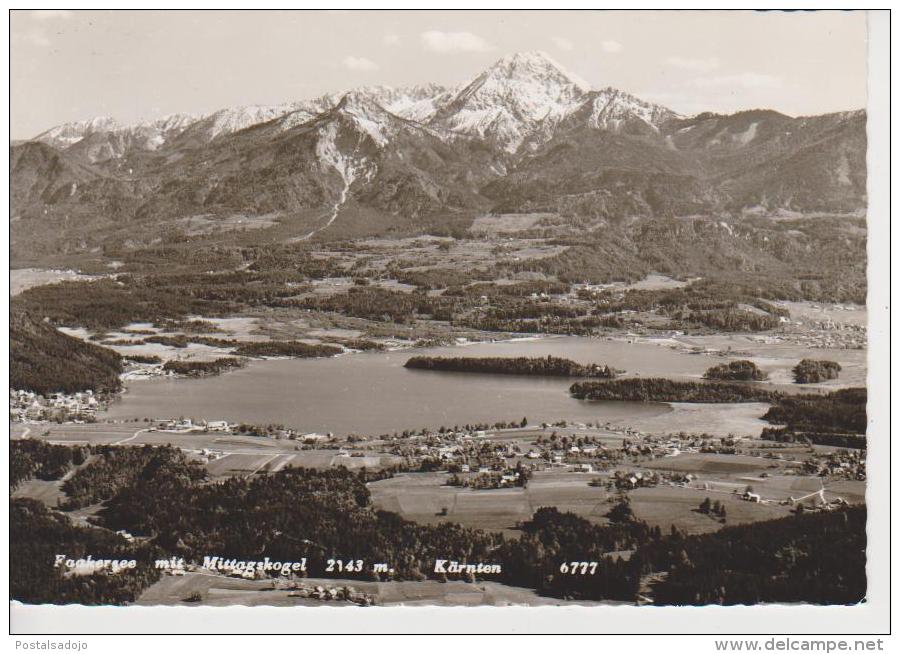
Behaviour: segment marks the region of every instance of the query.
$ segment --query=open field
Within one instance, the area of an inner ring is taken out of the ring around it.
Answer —
[[[278,453],[272,454],[235,454],[231,453],[208,463],[207,469],[211,478],[215,480],[235,476],[248,476],[258,472],[272,469],[282,457]]]
[[[686,287],[689,282],[673,279],[665,275],[655,274],[648,274],[645,278],[637,282],[622,287],[629,290],[643,290],[647,291],[656,290],[666,290]]]
[[[295,441],[228,434],[217,432],[183,432],[151,431],[140,434],[131,444],[138,445],[142,444],[163,445],[167,444],[182,448],[195,450],[210,449],[224,452],[243,453],[265,453],[274,454],[294,451],[296,446]]]
[[[363,467],[373,469],[392,464],[398,459],[392,455],[376,452],[362,456],[340,455],[338,450],[297,450],[297,441],[210,432],[181,432],[147,431],[147,423],[105,423],[27,426],[15,423],[10,424],[11,438],[30,437],[61,444],[100,445],[120,444],[130,446],[153,445],[170,445],[198,453],[206,449],[226,455],[209,462],[207,467],[213,479],[239,475],[248,475],[258,472],[276,472],[287,466],[319,468],[342,466],[352,469]],[[38,484],[28,492],[30,496],[46,494],[49,498],[53,493],[52,489],[41,489]]]
[[[377,606],[426,606],[438,604],[442,606],[589,605],[614,604],[611,602],[569,602],[537,595],[533,590],[508,586],[494,582],[467,583],[462,581],[451,581],[444,583],[436,581],[376,582],[329,578],[306,578],[301,581],[308,585],[320,585],[326,587],[349,586],[374,597]],[[173,606],[226,606],[230,605],[287,607],[292,606],[356,606],[352,603],[343,601],[324,601],[307,598],[289,597],[289,590],[273,590],[271,580],[250,580],[231,578],[211,573],[188,573],[181,577],[165,576],[141,595],[136,604],[142,606],[168,605]],[[201,594],[203,601],[195,603],[183,602],[184,598],[195,592]]]
[[[470,233],[482,236],[494,236],[528,230],[534,227],[543,219],[555,215],[544,213],[524,213],[522,214],[507,214],[485,215],[476,217],[469,229]]]
[[[49,424],[31,425],[11,424],[10,428],[14,438],[24,432],[23,426],[29,428],[29,437],[42,439],[51,442],[75,442],[93,444],[112,444],[120,442],[124,445],[171,445],[189,450],[214,449],[227,452],[293,452],[297,444],[293,441],[227,434],[216,432],[181,432],[149,431],[150,423],[142,422],[127,422],[115,423],[100,422],[84,424]]]
[[[35,478],[28,479],[19,485],[11,494],[11,498],[30,498],[38,501],[51,509],[57,509],[60,503],[68,497],[62,488],[64,482],[75,474],[77,470],[89,464],[96,459],[96,455],[89,455],[82,465],[70,469],[62,478],[55,480],[43,480]],[[66,514],[77,522],[84,524],[87,518],[99,509],[101,505],[94,505]]]
[[[641,464],[645,467],[658,470],[713,475],[727,475],[753,473],[758,473],[767,469],[771,466],[778,468],[782,466],[770,460],[744,455],[731,455],[707,453],[699,454],[681,454],[675,457],[669,457],[658,459]]]
[[[239,214],[224,216],[217,216],[210,214],[188,216],[180,219],[175,223],[189,236],[203,236],[225,232],[261,229],[272,227],[278,224],[279,213],[271,213],[259,215]]]
[[[338,456],[335,450],[308,451],[310,450],[287,454],[276,451],[269,453],[228,453],[224,456],[208,463],[207,468],[211,477],[215,479],[240,475],[244,476],[264,472],[277,472],[286,467],[324,468],[342,466],[351,469],[366,467],[370,469],[376,469],[384,465],[389,465],[394,459],[388,455],[359,457]]]
[[[499,239],[471,239],[460,242],[453,239],[430,236],[394,239],[384,238],[372,238],[356,242],[352,255],[355,260],[365,259],[364,273],[382,272],[391,264],[400,264],[407,270],[447,269],[451,270],[470,271],[475,268],[488,268],[499,262],[541,259],[564,252],[567,247],[549,244],[545,239],[529,239],[512,236],[504,237],[498,249]],[[479,227],[483,231],[516,231],[529,228],[530,224],[543,218],[546,214],[528,214],[520,216],[486,216]],[[327,251],[321,253],[333,257],[333,252]]]
[[[604,521],[603,515],[609,510],[608,495],[604,489],[588,486],[588,482],[597,475],[576,473],[567,471],[536,472],[526,488],[483,490],[446,486],[447,473],[407,473],[369,484],[373,503],[378,508],[399,513],[408,519],[433,525],[448,520],[470,527],[501,531],[509,535],[517,535],[517,522],[529,519],[537,509],[543,506],[556,506],[562,511],[571,511],[591,520]],[[448,514],[439,515],[445,507]]]
[[[42,503],[49,508],[54,509],[58,507],[58,502],[64,500],[66,496],[61,489],[62,480],[54,480],[48,481],[32,478],[20,484],[11,494],[11,498],[29,498],[34,499]]]
[[[718,500],[724,504],[727,512],[727,525],[734,525],[779,518],[790,515],[791,507],[774,504],[763,504],[748,502],[723,491],[718,493],[699,489],[668,486],[658,486],[650,488],[640,488],[629,492],[632,509],[637,517],[654,526],[659,526],[664,533],[673,525],[690,534],[705,533],[715,531],[726,525],[721,523],[715,518],[701,513],[697,510],[700,503],[707,497],[714,501]]]
[[[316,606],[326,604],[314,599],[294,597],[288,597],[289,590],[272,590],[272,582],[267,580],[250,580],[227,577],[209,572],[188,573],[183,576],[165,576],[151,586],[141,595],[136,604],[144,606],[166,605],[189,606],[227,606],[231,605],[254,606]],[[198,592],[203,598],[202,602],[185,602],[184,598]],[[353,605],[344,601],[327,603],[331,605]]]
[[[623,427],[630,427],[639,431],[660,434],[670,434],[682,432],[693,433],[705,433],[720,437],[731,435],[740,436],[759,436],[763,428],[771,425],[761,419],[770,406],[765,403],[733,403],[709,404],[674,402],[670,404],[672,411],[663,415],[653,416],[636,416],[625,419],[615,419],[611,421]]]
[[[593,522],[602,523],[616,496],[603,488],[589,486],[587,482],[600,475],[553,471],[536,473],[526,488],[480,490],[443,486],[447,475],[439,473],[412,473],[369,484],[374,504],[381,509],[396,512],[411,520],[431,524],[449,520],[470,527],[501,531],[512,538],[518,535],[516,523],[530,518],[541,506],[555,506],[561,511],[569,511]],[[741,480],[736,476],[720,475],[714,478],[704,475],[691,487],[664,485],[648,488],[639,488],[628,492],[635,515],[666,532],[673,525],[689,533],[704,533],[718,530],[724,524],[695,510],[706,496],[726,504],[728,526],[783,517],[790,514],[791,507],[772,503],[750,503],[732,494],[734,490],[741,492],[752,482],[753,488],[767,499],[786,500],[792,493],[778,490],[779,482],[768,483],[766,479]],[[800,497],[810,492],[806,487],[819,482],[811,478],[790,477],[800,488],[793,489],[793,496]],[[850,501],[853,495],[845,491],[841,496]],[[447,516],[438,515],[446,506]]]
[[[646,342],[655,342],[676,349],[684,349],[709,358],[709,366],[720,363],[722,358],[751,360],[769,375],[768,383],[779,386],[787,392],[814,392],[818,389],[830,390],[854,386],[865,386],[867,369],[866,349],[843,349],[805,346],[791,341],[789,337],[766,334],[726,334],[708,335],[678,335],[664,341],[660,339],[641,339]],[[816,384],[797,385],[793,383],[792,368],[803,358],[832,360],[838,362],[842,368],[839,378]]]
[[[775,303],[789,310],[792,317],[800,320],[829,321],[840,324],[867,325],[867,307],[853,304],[841,304],[785,301],[780,301]]]
[[[51,443],[68,444],[102,444],[109,445],[131,437],[139,430],[147,426],[141,423],[102,423],[80,424],[45,424],[23,425],[19,423],[10,423],[10,435],[13,439],[23,437],[27,430],[28,437],[41,439]]]
[[[10,295],[15,296],[30,288],[62,281],[88,281],[98,278],[95,276],[85,275],[73,270],[57,270],[33,268],[10,269]]]
[[[748,485],[765,500],[780,501],[805,498],[804,503],[816,503],[818,490],[823,489],[826,502],[841,498],[851,503],[862,503],[865,499],[865,482],[858,480],[822,480],[817,477],[773,473],[765,478],[752,475],[735,476],[727,480],[705,479],[691,485],[704,491],[708,485],[710,491],[731,493],[735,490],[742,492]]]

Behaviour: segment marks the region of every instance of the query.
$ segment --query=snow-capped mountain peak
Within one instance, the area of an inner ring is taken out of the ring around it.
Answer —
[[[596,91],[541,50],[505,55],[466,84],[452,89],[432,83],[407,87],[368,86],[339,93],[329,93],[313,99],[280,104],[228,107],[200,117],[177,114],[124,127],[107,117],[57,126],[35,138],[59,148],[79,147],[93,162],[120,157],[133,150],[156,150],[176,140],[179,147],[201,147],[213,140],[271,121],[278,132],[293,129],[336,110],[350,118],[382,148],[399,128],[396,119],[421,124],[428,132],[446,140],[462,137],[482,139],[510,154],[534,148],[551,138],[560,126],[587,125],[595,129],[643,128],[644,123],[654,130],[677,114],[610,87]]]
[[[658,132],[660,126],[670,120],[681,117],[679,115],[663,106],[644,101],[630,94],[611,87],[607,87],[598,91],[594,91],[585,95],[580,104],[579,108],[571,114],[579,120],[585,120],[589,126],[595,129],[617,129],[629,121],[640,120]]]
[[[586,93],[588,88],[584,82],[566,71],[549,56],[541,52],[524,52],[503,57],[466,86],[436,114],[434,121],[449,130],[471,134],[494,141],[509,152],[514,152],[545,122],[556,122],[571,111],[576,101]]]
[[[46,131],[35,138],[56,148],[74,150],[93,164],[121,157],[129,150],[134,149],[149,151],[157,150],[196,121],[199,117],[187,114],[172,114],[161,118],[141,121],[131,125],[122,125],[112,118],[104,116],[78,122],[64,124]]]
[[[590,85],[579,77],[567,70],[560,64],[544,51],[537,50],[535,51],[521,52],[505,56],[496,62],[485,72],[489,75],[498,76],[514,81],[525,82],[535,79],[542,79],[555,82],[560,85],[573,85],[582,92],[590,91]]]
[[[65,123],[52,128],[38,135],[34,139],[55,147],[64,148],[74,144],[81,140],[87,135],[98,132],[115,130],[120,127],[116,120],[109,116],[99,116],[87,120]]]
[[[343,95],[333,111],[350,119],[360,131],[365,133],[380,147],[384,147],[388,142],[392,128],[392,116],[368,94],[362,91],[351,91]]]

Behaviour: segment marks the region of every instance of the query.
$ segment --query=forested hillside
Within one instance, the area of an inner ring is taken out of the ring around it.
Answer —
[[[119,374],[122,370],[122,359],[116,352],[61,333],[50,324],[36,319],[24,312],[14,308],[10,315],[10,387],[17,390],[28,390],[45,395],[56,392],[70,393],[87,390],[106,392],[118,390],[120,386]]]

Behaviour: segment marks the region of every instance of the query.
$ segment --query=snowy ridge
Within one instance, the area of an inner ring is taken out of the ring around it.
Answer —
[[[55,147],[67,147],[83,139],[86,135],[96,132],[116,130],[121,126],[110,116],[100,116],[88,120],[65,123],[50,129],[36,136],[34,140],[43,142]]]
[[[158,149],[182,132],[197,120],[196,116],[185,114],[173,114],[161,118],[140,122],[130,126],[122,126],[112,118],[102,117],[86,121],[65,124],[44,132],[35,139],[61,149],[70,148],[76,149],[94,163],[123,156],[128,149],[134,148],[151,151]]]
[[[504,56],[468,83],[452,89],[434,83],[407,87],[369,86],[347,92],[326,94],[313,99],[274,105],[255,105],[224,108],[204,116],[174,115],[125,127],[108,117],[61,125],[39,135],[35,138],[59,148],[70,147],[91,135],[109,132],[118,135],[110,144],[92,144],[92,160],[120,157],[130,148],[157,150],[181,135],[180,145],[197,146],[263,123],[279,120],[278,128],[287,130],[309,122],[336,108],[350,96],[352,106],[347,110],[380,147],[385,145],[389,136],[385,123],[393,116],[415,123],[442,139],[451,140],[460,136],[487,140],[510,154],[527,147],[533,148],[551,138],[559,125],[574,116],[596,129],[618,129],[623,123],[637,119],[655,129],[677,114],[667,109],[611,88],[594,91],[581,79],[567,71],[544,52],[534,51]],[[366,110],[365,104],[374,104],[386,114]]]
[[[664,122],[680,117],[676,113],[662,106],[643,101],[630,94],[608,87],[590,94],[585,103],[590,108],[590,114],[587,119],[590,126],[596,129],[617,129],[624,121],[632,119],[639,119],[657,131]]]
[[[395,88],[383,86],[364,87],[353,92],[371,99],[390,113],[405,119],[423,123],[431,119],[442,105],[452,99],[453,91],[437,84],[429,84],[400,88]]]
[[[198,121],[190,127],[190,133],[194,136],[199,136],[206,141],[210,141],[224,134],[231,134],[254,125],[279,118],[299,108],[291,104],[283,105],[256,105],[228,108],[222,109]]]

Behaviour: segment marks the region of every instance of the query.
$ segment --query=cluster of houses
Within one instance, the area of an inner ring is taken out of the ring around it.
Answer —
[[[850,505],[845,499],[838,497],[829,500],[824,497],[824,492],[821,491],[814,496],[814,501],[810,502],[802,502],[791,497],[787,502],[783,502],[783,504],[791,505],[798,508],[802,507],[801,511],[825,511],[823,512],[833,511]]]
[[[473,488],[478,490],[504,488],[523,486],[527,483],[530,470],[522,465],[517,468],[507,468],[499,471],[491,470],[487,468],[481,468],[476,472],[468,474],[470,470],[463,470],[461,474],[455,473],[447,480],[447,485]]]
[[[606,478],[597,478],[590,485],[597,486],[605,486],[609,490],[633,490],[639,488],[649,488],[663,484],[675,486],[688,487],[698,479],[693,473],[675,472],[670,471],[662,472],[651,470],[616,470],[612,475]]]
[[[271,590],[289,591],[288,597],[311,599],[326,601],[347,601],[363,606],[370,606],[375,604],[375,600],[372,595],[358,590],[354,587],[345,585],[331,586],[314,585],[290,579],[278,578],[272,580]],[[257,569],[252,572],[237,570],[227,573],[228,577],[256,580],[267,579],[266,575],[262,569]],[[166,567],[164,574],[172,576],[184,576],[189,572],[199,571],[199,566],[189,564],[170,567]]]
[[[527,444],[515,439],[503,440],[496,439],[496,434],[479,431],[452,432],[445,431],[416,434],[402,440],[392,441],[387,449],[389,453],[406,459],[411,467],[427,470],[446,470],[452,473],[473,473],[477,471],[500,472],[522,462],[529,470],[543,470],[557,468],[586,473],[605,470],[630,458],[635,462],[704,451],[736,453],[735,439],[713,439],[705,436],[689,435],[652,436],[629,429],[609,427],[609,431],[619,433],[624,437],[619,448],[590,435],[564,434],[539,434],[537,440]],[[568,427],[577,430],[588,426],[575,424]]]
[[[96,412],[102,407],[102,403],[91,390],[71,394],[57,393],[47,396],[24,390],[10,390],[10,420],[20,422],[42,422],[46,421],[65,422],[89,422],[94,421]]]
[[[170,432],[215,432],[232,433],[234,426],[223,420],[200,421],[196,422],[189,418],[163,418],[154,420],[154,426],[151,430]]]
[[[133,364],[119,376],[124,381],[128,381],[167,376],[174,376],[174,374],[164,368],[162,364]]]
[[[830,349],[865,349],[867,342],[867,327],[862,324],[858,324],[838,322],[830,319],[816,321],[792,321],[792,325],[803,328],[789,333],[791,341],[811,348]]]
[[[204,448],[200,451],[199,456],[202,461],[206,463],[212,462],[224,457],[226,452],[219,450],[215,450],[208,448]]]
[[[808,458],[803,462],[802,471],[806,474],[824,477],[835,477],[853,480],[866,480],[866,450],[850,449],[841,449],[826,453],[818,453]]]
[[[288,596],[290,597],[314,599],[324,601],[347,601],[362,606],[370,606],[376,603],[373,595],[362,592],[351,586],[325,586],[294,582],[281,582],[279,579],[276,583],[276,589],[282,589],[286,583],[289,589]]]
[[[603,445],[570,442],[566,439],[534,443],[525,449],[517,441],[488,440],[493,434],[478,431],[469,433],[438,433],[415,436],[404,442],[393,442],[388,450],[392,454],[414,460],[430,462],[430,468],[459,473],[486,472],[499,472],[511,466],[510,460],[523,461],[530,470],[558,467],[575,467],[576,471],[588,472],[593,470],[591,463],[597,460],[610,461],[619,457],[618,452]]]
[[[614,474],[611,481],[617,489],[631,490],[636,488],[647,487],[656,487],[660,482],[660,474],[654,471],[629,471],[617,470]]]

